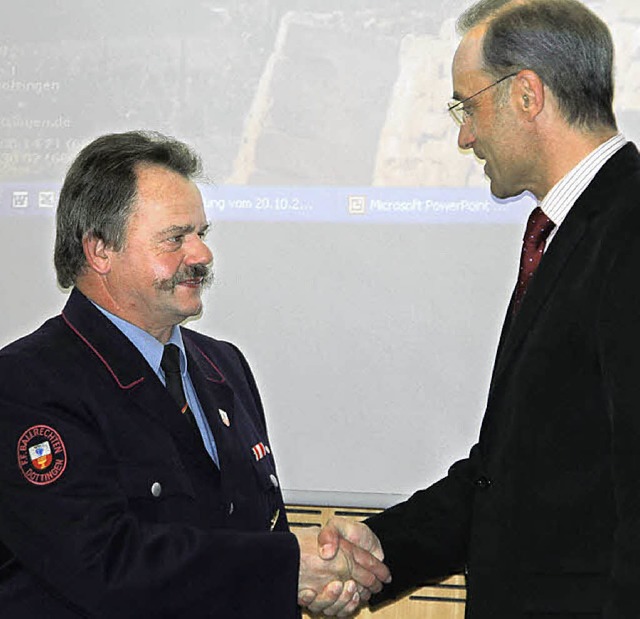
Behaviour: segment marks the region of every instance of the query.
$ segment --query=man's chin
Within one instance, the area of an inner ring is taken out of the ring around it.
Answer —
[[[508,197],[510,197],[504,194],[499,187],[494,186],[493,182],[490,186],[490,190],[493,197],[497,199],[504,199]]]
[[[200,318],[202,314],[203,308],[202,303],[198,306],[190,307],[191,308],[184,307],[180,308],[179,313],[180,320],[178,324],[188,321],[192,320],[196,320]]]
[[[203,304],[198,296],[197,302],[195,299],[193,303],[188,304],[185,308],[186,312],[188,316],[195,316],[201,314],[203,309]]]
[[[174,297],[176,308],[185,319],[199,316],[202,312],[203,308],[203,304],[200,295],[201,289],[194,289],[189,291],[183,290],[181,297]],[[183,293],[188,292],[188,295]]]
[[[495,180],[490,178],[490,189],[491,193],[495,198],[500,199],[505,199],[510,198],[517,194],[512,191],[510,191],[505,187]]]
[[[488,170],[488,164],[485,163],[484,170],[484,174],[485,178],[489,181],[490,191],[493,196],[499,199],[503,198],[503,188],[501,188],[499,184],[490,174]]]

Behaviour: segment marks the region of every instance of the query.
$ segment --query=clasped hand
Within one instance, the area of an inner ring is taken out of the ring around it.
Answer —
[[[390,571],[383,562],[384,556],[378,537],[365,525],[350,519],[337,517],[330,520],[324,528],[313,527],[295,532],[300,546],[300,565],[298,591],[298,603],[313,613],[322,613],[329,616],[344,617],[354,612],[360,604],[367,601],[373,593],[379,592],[383,585],[391,581]]]

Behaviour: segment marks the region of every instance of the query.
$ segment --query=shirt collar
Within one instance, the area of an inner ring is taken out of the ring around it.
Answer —
[[[153,370],[159,376],[164,377],[164,373],[160,368],[164,347],[162,343],[150,334],[139,327],[109,312],[91,300],[95,307],[109,319],[131,342],[139,351]],[[174,326],[168,343],[176,344],[180,351],[180,366],[182,375],[186,374],[187,363],[185,350],[181,332],[178,326]]]
[[[573,205],[607,161],[628,142],[622,134],[618,133],[617,135],[609,139],[594,150],[582,160],[551,189],[539,204],[544,213],[551,219],[556,226],[554,233],[562,223]]]

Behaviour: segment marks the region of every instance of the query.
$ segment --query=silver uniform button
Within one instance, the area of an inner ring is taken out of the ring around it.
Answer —
[[[154,482],[151,486],[151,492],[153,496],[157,498],[161,495],[162,491],[162,487],[160,483],[158,482]]]
[[[270,474],[270,479],[274,487],[277,488],[279,487],[279,483],[277,478],[274,474]]]

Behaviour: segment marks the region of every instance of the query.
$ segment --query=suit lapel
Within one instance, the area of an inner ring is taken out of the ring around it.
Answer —
[[[541,308],[555,289],[568,261],[587,233],[594,217],[607,208],[607,196],[616,185],[618,176],[629,174],[630,168],[638,166],[638,153],[633,144],[627,144],[606,163],[570,210],[565,220],[558,230],[528,288],[519,311],[515,317],[511,316],[513,298],[509,306],[508,313],[504,324],[491,383],[491,393],[510,365],[513,357],[530,331],[540,313]]]
[[[152,369],[138,350],[121,331],[86,298],[74,288],[61,316],[69,328],[88,350],[99,360],[104,371],[114,383],[115,387],[126,395],[139,412],[165,427],[185,449],[195,454],[206,454],[199,435],[176,409],[175,403]]]
[[[508,314],[505,320],[505,331],[502,344],[499,350],[497,359],[494,379],[498,380],[507,367],[512,356],[519,348],[521,343],[529,332],[539,313],[541,308],[553,291],[568,260],[584,235],[586,228],[586,221],[573,222],[565,221],[542,260],[539,267],[529,285],[519,310],[515,316],[511,316],[512,308],[512,302],[509,306]]]

